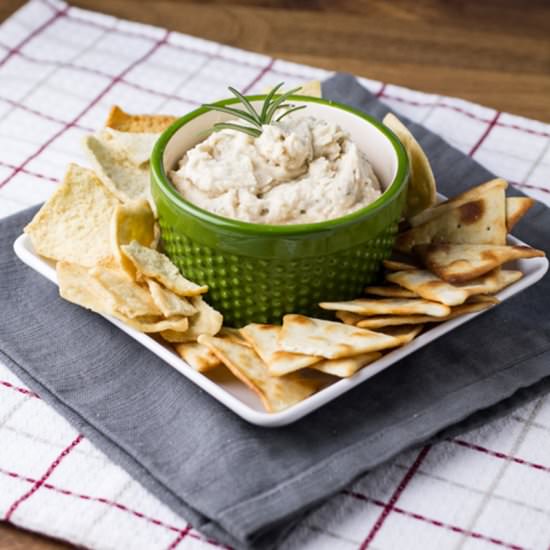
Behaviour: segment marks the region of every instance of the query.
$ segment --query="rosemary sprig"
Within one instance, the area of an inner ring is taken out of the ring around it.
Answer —
[[[284,84],[285,83],[281,82],[272,89],[265,98],[260,117],[263,119],[267,118],[266,117],[267,111],[275,95]]]
[[[276,123],[289,114],[305,108],[305,105],[297,106],[287,102],[288,98],[293,94],[299,91],[302,88],[298,87],[281,94],[277,94],[284,84],[282,81],[274,87],[265,97],[261,110],[258,112],[247,98],[240,92],[231,86],[227,89],[237,98],[244,108],[244,110],[231,107],[214,104],[203,104],[204,108],[221,112],[244,121],[249,124],[245,126],[238,124],[222,122],[213,125],[212,131],[218,131],[224,129],[230,129],[243,132],[254,137],[258,137],[261,135],[263,126],[268,125],[272,123],[277,112],[283,109],[285,111],[275,119]]]
[[[284,105],[289,96],[301,89],[299,86],[279,96],[271,102],[268,108],[265,116],[266,120],[266,124],[270,124],[274,114],[280,108]]]

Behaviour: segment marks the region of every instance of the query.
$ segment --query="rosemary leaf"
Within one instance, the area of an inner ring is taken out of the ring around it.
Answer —
[[[233,87],[228,87],[229,91],[235,95],[249,112],[258,122],[261,127],[263,122],[259,116],[257,112],[247,98]]]
[[[267,95],[264,101],[262,109],[260,116],[260,119],[262,122],[266,120],[267,111],[274,97],[277,92],[284,84],[284,82],[281,82],[275,86]]]
[[[230,123],[226,123],[220,122],[222,123],[217,123],[213,125],[213,130],[217,131],[225,129],[230,129],[242,132],[247,134],[253,137],[258,137],[261,135],[261,131],[256,128],[248,127]]]
[[[287,99],[293,94],[301,89],[301,87],[297,87],[297,88],[290,90],[274,99],[270,105],[267,111],[265,119],[262,122],[265,124],[270,124],[274,114]]]
[[[302,109],[306,108],[306,105],[302,105],[300,106],[296,106],[291,108],[287,110],[277,118],[276,119],[277,122],[279,122],[282,118],[291,113]]]

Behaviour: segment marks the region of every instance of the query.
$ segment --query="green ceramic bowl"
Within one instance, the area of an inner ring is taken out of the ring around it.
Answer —
[[[406,152],[394,134],[375,119],[348,106],[319,98],[294,96],[291,102],[309,106],[303,113],[336,123],[346,131],[368,157],[385,190],[382,196],[368,206],[342,217],[318,223],[294,225],[269,225],[248,223],[219,216],[198,207],[182,198],[167,176],[185,152],[201,140],[200,134],[214,124],[229,118],[222,113],[199,108],[178,120],[164,132],[156,144],[151,157],[152,192],[157,208],[164,250],[186,277],[198,283],[209,285],[208,301],[223,313],[226,325],[241,326],[250,322],[278,322],[286,312],[322,315],[316,304],[320,301],[346,300],[359,296],[365,285],[374,281],[379,273],[381,261],[390,254],[405,199],[409,168]],[[253,104],[260,104],[265,95],[249,96]],[[218,102],[224,106],[235,103],[236,98]]]

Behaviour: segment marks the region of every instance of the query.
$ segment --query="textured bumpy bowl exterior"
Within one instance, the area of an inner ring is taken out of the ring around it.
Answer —
[[[355,113],[379,128],[391,141],[398,159],[397,175],[385,193],[377,201],[356,213],[334,220],[309,225],[270,226],[230,220],[205,211],[185,201],[172,186],[165,173],[163,159],[164,150],[171,136],[188,120],[202,114],[198,109],[169,128],[157,143],[152,158],[152,192],[157,208],[164,250],[186,277],[198,283],[209,285],[208,301],[224,314],[224,324],[239,327],[251,322],[278,322],[286,312],[323,315],[317,306],[319,301],[345,300],[360,296],[365,285],[374,281],[379,273],[382,259],[390,255],[405,199],[408,170],[406,154],[397,139],[379,123],[360,113]],[[316,98],[298,98],[303,101],[323,101]],[[351,111],[348,107],[330,103],[334,107]]]

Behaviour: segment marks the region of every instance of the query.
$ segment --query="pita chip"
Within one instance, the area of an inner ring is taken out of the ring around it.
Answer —
[[[365,353],[350,357],[346,357],[341,359],[325,359],[311,366],[312,369],[341,378],[346,378],[351,376],[364,367],[379,359],[383,354],[375,350],[374,352]]]
[[[506,190],[508,186],[508,182],[501,178],[495,178],[491,180],[470,188],[446,201],[449,204],[455,204],[467,202],[480,198],[490,191],[497,189]]]
[[[450,311],[448,306],[441,303],[427,300],[422,298],[408,299],[389,298],[387,299],[359,299],[342,302],[323,302],[319,304],[321,308],[328,310],[343,311],[348,311],[366,316],[373,315],[393,315],[423,314],[435,316],[446,316]]]
[[[266,364],[270,375],[277,376],[281,376],[289,373],[312,365],[317,362],[321,361],[321,357],[292,353],[282,350],[278,343],[278,338],[281,330],[280,326],[261,324],[249,324],[240,330],[244,338],[249,342],[256,352]]]
[[[66,300],[98,313],[107,314],[112,314],[116,309],[116,302],[114,296],[105,289],[96,278],[90,274],[88,268],[72,263],[63,261],[59,261],[56,265],[57,283],[58,281],[60,296]]]
[[[271,376],[264,362],[251,347],[226,339],[202,334],[199,338],[199,343],[208,347],[229,370],[259,396],[268,412],[277,412],[283,410],[307,398],[318,389],[320,384],[318,380],[305,378],[298,373],[292,373],[283,377]]]
[[[186,362],[196,370],[200,372],[204,372],[220,366],[223,364],[211,350],[206,346],[195,341],[192,341],[175,344],[173,344],[176,351]],[[238,329],[234,329],[229,327],[223,327],[215,336],[250,347],[247,341],[243,339]]]
[[[469,189],[458,195],[421,212],[409,220],[410,225],[415,227],[424,223],[427,221],[447,212],[452,208],[468,202],[477,200],[482,197],[486,193],[494,189],[506,190],[508,186],[507,182],[501,178],[497,178],[484,183]]]
[[[65,262],[58,262],[56,268],[60,294],[64,299],[101,314],[113,316],[133,328],[142,332],[151,333],[159,332],[164,330],[185,331],[188,326],[187,318],[175,317],[167,319],[154,315],[148,315],[129,317],[122,312],[118,298],[121,291],[119,287],[114,290],[103,285],[97,277],[92,275],[88,268]],[[128,283],[128,279],[121,275],[121,279]]]
[[[159,310],[165,317],[180,316],[191,316],[197,313],[197,309],[193,306],[187,298],[181,297],[170,290],[167,289],[152,279],[146,279],[150,295],[153,301]]]
[[[154,146],[161,134],[159,133],[136,133],[122,132],[109,128],[105,128],[98,133],[99,139],[128,160],[132,165],[137,166],[148,164]]]
[[[174,347],[179,356],[185,361],[194,369],[199,372],[206,372],[223,364],[214,353],[207,347],[197,342],[187,342],[185,343],[175,344]]]
[[[188,329],[189,323],[188,318],[184,317],[177,317],[167,318],[147,316],[141,317],[129,318],[115,311],[113,315],[135,329],[145,333],[162,333],[165,331],[171,331],[184,333]]]
[[[404,271],[391,273],[386,276],[387,280],[397,284],[411,291],[425,299],[450,306],[462,304],[469,296],[467,292],[461,289],[457,288],[441,279],[429,271],[425,270],[417,270],[415,271]]]
[[[395,338],[341,323],[312,318],[294,314],[286,314],[283,319],[283,325],[278,340],[280,347],[285,351],[323,357],[331,360],[394,347],[398,344]]]
[[[356,324],[358,327],[376,331],[382,331],[389,327],[393,327],[407,325],[423,324],[431,322],[438,322],[446,320],[447,316],[438,318],[436,317],[424,315],[389,315],[385,316],[376,316],[364,318]]]
[[[126,202],[142,198],[149,199],[150,191],[149,168],[147,164],[137,165],[132,163],[125,153],[112,144],[99,136],[89,135],[83,139],[83,147],[95,171],[105,186],[122,202]]]
[[[208,291],[208,287],[198,285],[188,280],[182,276],[179,270],[167,256],[153,249],[147,247],[134,240],[129,244],[121,246],[122,253],[135,265],[138,279],[143,278],[150,278],[154,279],[160,283],[166,288],[183,297],[197,296],[203,294]]]
[[[421,270],[414,272],[398,272],[387,277],[394,282],[399,282],[408,288],[416,288],[418,292],[422,292],[424,298],[439,301],[448,305],[458,305],[464,302],[469,297],[482,294],[492,294],[499,291],[520,279],[523,275],[522,271],[497,269],[480,277],[463,284],[450,285],[430,272]]]
[[[191,305],[198,311],[189,318],[189,329],[183,333],[171,330],[163,331],[161,335],[166,340],[170,342],[177,343],[196,341],[200,335],[217,335],[222,327],[223,317],[221,313],[216,310],[200,297],[194,297],[190,299]]]
[[[468,313],[478,312],[486,309],[499,302],[498,299],[491,297],[476,297],[476,301],[467,302],[458,306],[453,307],[448,315],[444,317],[437,317],[422,315],[398,316],[384,316],[370,317],[358,322],[358,327],[373,330],[385,330],[389,327],[395,327],[405,325],[412,325],[447,321]],[[482,301],[481,298],[488,298]]]
[[[405,218],[409,218],[417,214],[427,208],[434,205],[436,201],[436,185],[430,164],[426,155],[414,137],[406,126],[392,113],[388,113],[383,119],[383,123],[395,133],[403,145],[409,158],[410,176],[405,209],[404,214]]]
[[[84,266],[92,266],[104,261],[109,261],[112,253],[109,238],[109,224],[114,211],[119,204],[118,200],[102,183],[92,171],[70,163],[62,183],[25,228],[25,232],[30,238],[36,253],[53,260],[69,262]]]
[[[466,283],[457,285],[456,286],[466,291],[471,296],[490,294],[494,294],[517,281],[523,277],[523,273],[518,270],[506,270],[498,268],[493,271]]]
[[[453,307],[451,312],[445,320],[450,320],[459,317],[463,315],[482,311],[500,303],[500,302],[495,296],[475,296],[467,302],[458,306]]]
[[[137,133],[161,133],[177,119],[177,117],[166,115],[132,115],[127,113],[117,106],[112,106],[105,124],[106,127],[122,132]]]
[[[244,339],[239,329],[228,327],[222,326],[219,332],[214,335],[219,337],[228,339],[241,344],[250,346],[250,343]]]
[[[369,286],[365,288],[365,293],[370,295],[393,298],[416,298],[419,296],[411,291],[405,288],[401,287],[397,285],[389,285],[385,286]]]
[[[108,269],[101,266],[97,266],[89,270],[90,275],[94,278],[104,287],[105,291],[112,295],[115,305],[115,310],[127,317],[132,318],[146,316],[160,316],[161,312],[153,300],[148,290],[127,277],[125,273],[119,270]]]
[[[335,316],[344,323],[350,325],[356,325],[360,320],[364,319],[365,316],[346,311],[336,311]]]
[[[398,271],[415,270],[419,267],[411,263],[401,261],[386,259],[388,260],[383,260],[383,265],[387,270],[392,271]]]
[[[392,336],[399,340],[399,345],[402,346],[407,344],[411,342],[414,338],[420,334],[424,327],[422,324],[414,324],[410,325],[405,325],[383,328],[381,332]]]
[[[534,199],[527,197],[508,197],[506,200],[506,220],[507,228],[509,232],[534,204],[535,203]]]
[[[423,211],[409,220],[410,225],[415,227],[446,212],[452,207],[469,201],[478,199],[486,192],[492,189],[497,188],[506,189],[508,184],[505,180],[499,179],[495,179],[471,189],[453,198],[439,204],[429,209]],[[506,197],[506,226],[509,233],[513,227],[526,213],[531,208],[535,202],[532,198],[526,197]]]
[[[190,324],[188,334],[188,336],[197,339],[200,334],[214,335],[218,333],[222,327],[223,321],[223,315],[211,306],[201,297],[197,296],[190,299],[192,306],[198,311],[194,315],[190,317]]]
[[[482,244],[505,245],[507,232],[506,226],[504,189],[495,187],[485,193],[482,197],[463,203],[453,204],[443,213],[397,236],[395,247],[402,252],[411,252],[414,246],[424,244],[436,243],[471,244]]]
[[[475,244],[453,244],[441,243],[416,247],[415,251],[422,259],[426,267],[441,278],[451,283],[463,283],[480,276],[507,262],[523,258],[543,257],[545,252],[525,246],[510,246]]]
[[[122,252],[120,247],[135,241],[146,247],[150,247],[155,242],[155,222],[154,215],[148,202],[144,199],[140,199],[128,203],[116,205],[110,223],[110,235],[111,251],[113,256],[124,271],[133,279],[136,277],[136,270],[133,264]]]
[[[317,80],[312,80],[302,84],[296,95],[301,95],[314,97],[321,98],[322,96],[321,82]]]

